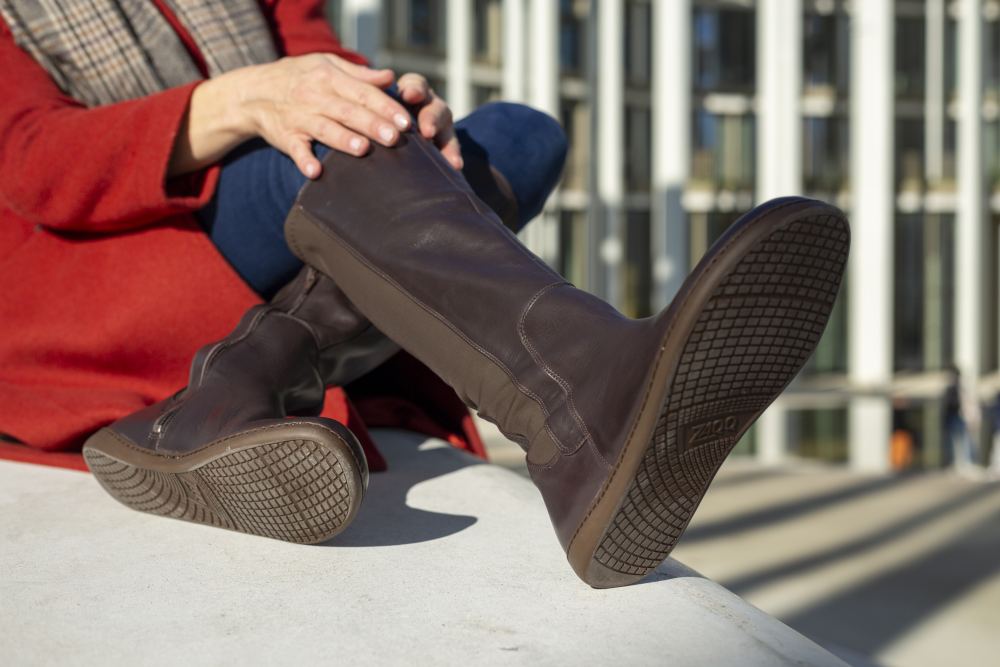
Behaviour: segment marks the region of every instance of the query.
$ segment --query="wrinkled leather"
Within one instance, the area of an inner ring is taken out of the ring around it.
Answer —
[[[325,158],[323,176],[302,194],[285,230],[291,248],[300,258],[331,276],[359,309],[383,331],[446,380],[465,402],[526,448],[533,474],[564,547],[583,512],[600,488],[622,448],[625,428],[639,404],[633,390],[649,370],[633,360],[648,359],[660,342],[661,320],[631,321],[604,302],[570,284],[527,249],[427,141],[409,133],[392,149],[376,147],[369,156],[358,161],[332,153]]]
[[[357,310],[333,280],[307,266],[266,305],[249,310],[231,336],[200,349],[193,360],[188,386],[175,396],[121,419],[111,427],[136,444],[168,455],[184,454],[264,420],[280,419],[290,414],[301,416],[318,415],[322,408],[325,386],[346,384],[377,368],[400,349]],[[514,229],[518,226],[516,202],[505,179],[486,162],[470,158],[465,174]],[[315,186],[308,181],[301,193],[309,192]]]
[[[192,363],[188,386],[175,396],[119,420],[111,428],[135,444],[167,456],[190,453],[222,437],[232,435],[267,420],[279,420],[289,415],[314,416],[321,413],[326,386],[341,379],[355,379],[346,375],[380,363],[398,350],[381,335],[371,336],[372,326],[350,304],[329,279],[307,267],[268,304],[249,309],[231,335],[198,351]]]

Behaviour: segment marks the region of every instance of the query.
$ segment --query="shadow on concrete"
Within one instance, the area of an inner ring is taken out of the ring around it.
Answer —
[[[468,455],[460,455],[446,446],[419,449],[419,445],[426,439],[422,436],[400,432],[380,431],[378,439],[380,449],[387,458],[389,470],[373,474],[362,506],[353,523],[343,533],[323,544],[332,547],[361,547],[403,545],[429,541],[446,537],[462,531],[476,523],[476,517],[458,514],[448,514],[417,509],[410,506],[406,502],[409,491],[418,484],[482,462]]]
[[[841,559],[854,557],[898,539],[902,539],[923,528],[930,522],[940,519],[999,492],[998,488],[981,484],[959,495],[854,540],[841,544],[834,548],[787,562],[782,562],[768,568],[732,579],[720,580],[721,584],[739,595],[743,596],[758,587],[820,567]]]
[[[942,547],[919,557],[881,576],[869,579],[782,620],[803,634],[841,645],[868,655],[876,654],[903,636],[927,617],[941,611],[952,601],[964,595],[980,583],[1000,574],[1000,512],[996,512]]]
[[[692,542],[722,537],[736,532],[760,528],[769,524],[790,520],[802,515],[825,508],[833,504],[847,501],[883,491],[907,483],[915,478],[910,475],[904,475],[866,480],[829,491],[780,503],[755,511],[712,522],[693,525],[687,530],[682,539],[686,542]]]

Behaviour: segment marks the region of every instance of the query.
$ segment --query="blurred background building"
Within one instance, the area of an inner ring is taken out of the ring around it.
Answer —
[[[743,211],[774,195],[803,194],[836,203],[851,217],[854,239],[850,273],[825,338],[808,368],[739,446],[766,462],[797,456],[844,463],[868,471],[948,465],[947,422],[954,405],[952,366],[986,407],[1000,390],[998,283],[1000,197],[1000,0],[334,0],[328,9],[344,41],[383,66],[424,73],[460,116],[494,98],[526,102],[561,119],[572,147],[563,182],[546,211],[524,234],[529,246],[578,285],[604,297],[630,316],[645,316],[665,306],[706,249]],[[978,431],[986,460],[993,423],[988,409]]]

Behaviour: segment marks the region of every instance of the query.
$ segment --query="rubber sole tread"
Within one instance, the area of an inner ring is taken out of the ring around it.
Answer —
[[[800,219],[776,230],[755,245],[715,289],[686,340],[674,378],[651,441],[623,501],[594,553],[594,559],[606,568],[631,578],[645,576],[668,556],[688,524],[718,470],[744,432],[799,372],[820,340],[838,292],[849,246],[849,231],[844,220],[833,216]]]
[[[349,518],[354,503],[348,467],[335,452],[319,443],[307,440],[290,440],[263,444],[225,454],[187,472],[173,473],[150,470],[120,461],[95,449],[84,448],[87,465],[104,488],[122,504],[139,511],[291,542],[308,544],[322,542],[339,532]]]

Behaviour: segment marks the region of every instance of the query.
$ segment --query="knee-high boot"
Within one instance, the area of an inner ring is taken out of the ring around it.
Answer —
[[[796,375],[818,343],[838,292],[848,253],[849,227],[841,211],[820,202],[799,198],[777,199],[746,214],[715,244],[691,274],[669,308],[649,319],[629,320],[603,301],[572,286],[521,245],[428,142],[410,133],[391,149],[378,147],[361,160],[331,153],[326,159],[322,178],[304,188],[286,223],[286,239],[296,255],[335,280],[354,305],[382,331],[440,375],[471,406],[525,448],[530,474],[543,496],[558,537],[576,574],[595,587],[617,586],[639,580],[666,558],[688,523],[717,470],[740,436]]]

